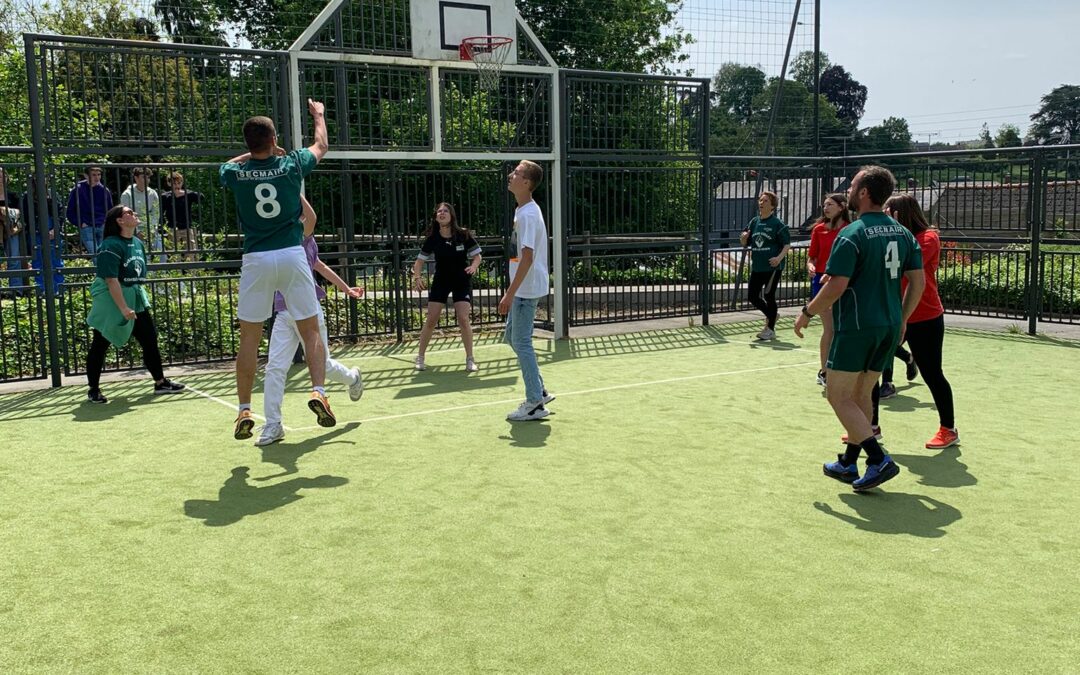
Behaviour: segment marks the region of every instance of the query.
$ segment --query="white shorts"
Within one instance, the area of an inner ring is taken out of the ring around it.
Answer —
[[[291,248],[243,254],[239,285],[238,318],[242,321],[260,323],[272,316],[275,290],[281,292],[292,317],[298,321],[316,316],[320,310],[312,272],[303,248],[296,246]]]

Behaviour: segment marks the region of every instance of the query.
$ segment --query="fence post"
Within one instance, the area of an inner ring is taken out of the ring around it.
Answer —
[[[701,93],[700,137],[702,162],[699,186],[700,193],[699,208],[700,234],[701,239],[699,300],[701,307],[701,326],[708,326],[712,300],[712,257],[711,253],[712,209],[713,197],[711,193],[711,167],[709,141],[709,113],[711,101],[710,86],[707,80],[703,83]]]
[[[389,202],[388,211],[389,215],[388,222],[391,247],[391,292],[393,312],[393,318],[396,328],[397,341],[402,343],[404,332],[404,317],[407,310],[406,304],[411,302],[411,296],[406,300],[407,290],[402,288],[401,278],[402,274],[401,240],[403,236],[404,228],[402,221],[402,202],[400,193],[401,183],[398,163],[390,163],[386,176]]]
[[[555,74],[558,89],[557,98],[557,114],[553,117],[557,128],[553,137],[553,144],[558,150],[555,167],[552,189],[559,192],[553,203],[558,209],[553,235],[554,261],[556,270],[554,331],[556,339],[568,338],[571,325],[570,299],[571,295],[571,262],[569,253],[571,180],[568,159],[570,144],[569,132],[571,116],[569,108],[568,81],[567,71],[559,69]]]
[[[49,214],[47,197],[41,107],[37,68],[34,51],[34,37],[24,34],[24,43],[28,88],[28,97],[34,157],[34,176],[33,187],[37,194],[38,228],[43,244],[42,258],[42,271],[44,283],[46,311],[45,323],[48,338],[49,362],[52,387],[61,387],[61,366],[56,314],[56,298],[57,290],[54,283],[51,250],[52,244],[40,229],[42,219],[47,226]],[[62,236],[61,223],[54,224],[56,236]]]
[[[1043,152],[1037,150],[1032,164],[1029,194],[1029,222],[1031,241],[1028,271],[1028,335],[1036,335],[1043,291],[1042,287],[1040,250],[1042,230],[1044,226],[1044,192],[1045,170]]]

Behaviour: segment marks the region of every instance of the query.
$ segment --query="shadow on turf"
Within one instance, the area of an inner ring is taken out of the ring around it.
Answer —
[[[334,443],[345,443],[351,445],[355,443],[348,441],[334,441],[334,439],[359,427],[361,422],[349,422],[323,435],[297,443],[288,443],[284,441],[260,448],[263,463],[275,464],[282,468],[282,472],[267,476],[254,478],[255,481],[265,481],[298,473],[298,462],[300,458],[326,445]]]
[[[919,484],[933,487],[952,488],[973,486],[977,484],[977,478],[969,473],[967,465],[960,461],[961,451],[959,447],[954,446],[944,449],[935,455],[902,455],[892,454],[893,459],[913,474],[920,476]]]
[[[816,501],[813,508],[862,530],[881,534],[904,534],[927,538],[939,538],[946,534],[945,528],[963,517],[958,509],[930,497],[896,492],[875,491],[863,493],[844,493],[839,495],[840,500],[858,515],[836,512],[830,505]]]
[[[500,440],[509,440],[511,447],[530,448],[546,447],[547,440],[551,433],[551,428],[544,420],[533,422],[518,422],[510,424],[510,435],[499,435]]]
[[[349,482],[343,477],[324,475],[313,478],[297,478],[264,487],[259,487],[248,484],[249,467],[241,466],[232,469],[231,475],[219,491],[218,500],[188,500],[184,502],[184,512],[186,516],[204,521],[205,526],[217,527],[235,524],[244,518],[273,510],[303,499],[297,492],[304,489],[341,487]]]

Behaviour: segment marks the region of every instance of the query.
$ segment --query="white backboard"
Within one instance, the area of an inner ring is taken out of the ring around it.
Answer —
[[[516,6],[514,0],[410,0],[413,54],[414,58],[434,60],[455,60],[459,59],[458,50],[462,38],[485,35],[507,36],[514,39],[506,63],[517,64],[517,39]]]

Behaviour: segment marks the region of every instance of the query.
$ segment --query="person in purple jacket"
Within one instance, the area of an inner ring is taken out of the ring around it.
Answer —
[[[284,297],[280,292],[275,292],[273,308],[276,313],[269,344],[269,351],[264,380],[264,412],[265,422],[255,446],[264,446],[279,442],[285,438],[281,409],[285,391],[287,378],[293,355],[303,344],[295,319],[290,313]],[[359,300],[364,294],[364,288],[351,287],[318,257],[318,245],[312,235],[317,217],[309,202],[301,195],[302,214],[300,219],[304,226],[305,235],[302,244],[310,268],[327,280],[350,298]],[[347,385],[351,401],[356,401],[361,398],[364,386],[359,368],[348,368],[329,356],[328,333],[324,313],[319,305],[318,323],[323,342],[326,347],[325,371],[327,380]],[[321,301],[326,298],[326,293],[320,285],[315,285],[316,297]]]
[[[106,213],[114,206],[111,193],[102,182],[103,169],[99,166],[91,165],[85,169],[85,180],[79,181],[69,194],[66,214],[67,220],[79,230],[80,240],[90,256],[94,257],[103,238],[103,232]]]

